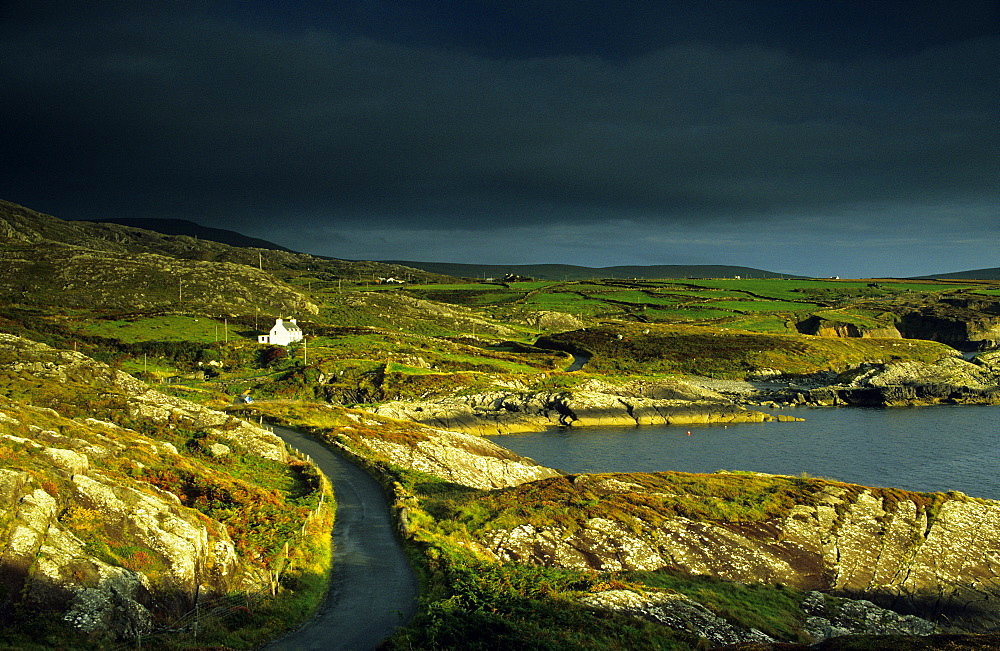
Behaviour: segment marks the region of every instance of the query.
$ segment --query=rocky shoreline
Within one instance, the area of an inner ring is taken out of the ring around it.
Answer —
[[[801,419],[785,415],[774,415],[761,410],[803,406],[908,406],[942,404],[1000,404],[1000,352],[990,352],[968,361],[957,356],[945,358],[933,364],[910,361],[866,364],[840,373],[827,372],[805,377],[788,377],[773,369],[757,369],[745,380],[722,380],[699,377],[630,382],[621,386],[592,378],[571,390],[555,391],[507,390],[418,401],[385,402],[372,410],[376,414],[450,430],[485,435],[538,431],[554,427],[629,426],[761,422]]]
[[[802,420],[784,415],[775,416],[761,411],[748,409],[726,398],[664,399],[625,395],[609,386],[605,391],[585,390],[557,392],[494,392],[417,402],[389,402],[372,410],[378,415],[417,422],[435,427],[485,436],[542,430],[560,426],[589,427],[601,426],[605,427],[723,423],[765,422],[775,420]]]

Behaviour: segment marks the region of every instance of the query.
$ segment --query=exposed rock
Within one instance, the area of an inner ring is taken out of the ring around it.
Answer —
[[[829,386],[803,390],[791,388],[779,392],[776,399],[794,404],[877,406],[892,406],[949,403],[984,404],[1000,404],[1000,371],[992,365],[992,357],[986,356],[984,360],[975,363],[956,357],[947,357],[933,364],[915,361],[897,361],[884,364],[867,364],[843,374]]]
[[[1000,566],[996,550],[1000,543],[1000,502],[973,499],[957,494],[942,497],[936,512],[905,498],[891,501],[870,489],[833,484],[793,507],[785,518],[760,522],[697,521],[675,516],[657,524],[590,517],[574,525],[521,525],[511,528],[478,531],[479,550],[498,560],[603,570],[655,570],[666,566],[692,574],[705,574],[729,581],[779,583],[804,590],[830,590],[862,596],[881,604],[933,618],[947,615],[951,622],[984,629],[1000,624]],[[647,504],[656,499],[633,484],[607,481],[612,475],[591,476],[590,481],[602,481],[601,492],[619,491],[631,502]]]
[[[109,632],[114,639],[128,640],[137,639],[151,631],[153,627],[153,617],[149,610],[139,602],[140,595],[146,591],[135,572],[124,570],[117,574],[102,580],[96,587],[80,589],[74,596],[64,615],[63,619],[85,633],[104,631]]]
[[[717,616],[700,604],[676,593],[655,593],[644,595],[628,590],[609,590],[601,592],[585,595],[580,598],[581,602],[594,608],[625,613],[665,625],[674,629],[692,632],[711,641],[715,645],[735,644],[745,642],[772,643],[774,639],[755,629],[743,630]]]
[[[805,628],[816,642],[846,635],[891,635],[924,636],[937,632],[937,626],[928,620],[912,615],[901,615],[891,610],[881,608],[868,600],[829,599],[822,593],[812,590],[802,602],[802,609],[808,615]]]
[[[56,349],[12,335],[0,333],[0,369],[4,374],[32,376],[56,383],[64,388],[68,399],[91,399],[99,392],[120,397],[124,403],[122,415],[132,420],[169,424],[173,426],[204,431],[228,440],[257,455],[276,460],[286,460],[287,452],[280,438],[260,428],[222,412],[210,409],[196,403],[153,390],[127,373],[115,370],[80,353]],[[74,387],[78,388],[76,395],[72,395]]]
[[[369,447],[391,459],[393,463],[406,468],[430,473],[452,482],[480,489],[490,489],[517,485],[525,482],[561,475],[559,471],[538,464],[531,459],[522,457],[477,436],[452,431],[430,430],[427,440],[419,441],[412,446],[381,439],[368,438],[364,441]]]
[[[64,619],[84,632],[102,631],[125,641],[149,632],[154,619],[186,612],[197,596],[222,594],[237,590],[260,591],[272,585],[265,569],[241,556],[224,525],[183,504],[179,496],[138,478],[155,479],[142,471],[146,466],[174,467],[178,447],[148,437],[120,423],[167,431],[181,426],[201,433],[199,443],[216,456],[230,454],[235,450],[273,460],[287,459],[285,444],[273,434],[232,416],[153,391],[133,378],[79,354],[0,333],[0,379],[25,386],[19,398],[58,406],[59,410],[0,397],[0,445],[6,462],[16,467],[0,468],[0,622],[35,611],[61,612]],[[59,412],[83,413],[73,420]]]
[[[572,314],[562,312],[550,311],[534,311],[512,316],[515,322],[522,323],[541,330],[557,330],[561,331],[570,330],[574,330],[585,327],[586,323],[578,317]]]
[[[800,333],[826,337],[886,338],[901,338],[902,336],[898,329],[891,323],[876,325],[860,325],[855,323],[826,318],[817,315],[813,315],[797,323],[796,328]]]
[[[1000,351],[993,351],[976,355],[971,361],[971,363],[979,365],[996,374],[1000,374]]]
[[[413,425],[369,422],[370,429],[363,430],[349,426],[331,429],[334,438],[331,442],[343,448],[345,442],[352,441],[354,446],[363,445],[377,457],[382,457],[393,465],[429,473],[458,484],[481,489],[492,489],[518,485],[530,481],[563,475],[560,471],[543,466],[529,458],[523,457],[476,435]]]
[[[623,426],[710,423],[760,422],[778,419],[760,411],[752,411],[721,398],[696,400],[688,399],[698,391],[692,387],[686,393],[678,389],[672,395],[684,395],[681,399],[648,398],[635,395],[637,386],[630,390],[617,390],[613,393],[583,390],[555,392],[496,392],[446,398],[431,402],[390,402],[375,408],[374,413],[400,419],[410,420],[442,428],[487,435],[525,431],[537,431],[556,426]],[[647,385],[644,390],[666,392],[663,384],[657,389]]]

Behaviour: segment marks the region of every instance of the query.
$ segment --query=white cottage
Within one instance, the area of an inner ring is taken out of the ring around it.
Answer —
[[[275,323],[268,334],[263,334],[258,336],[258,343],[286,346],[293,342],[301,341],[303,338],[303,333],[300,327],[298,326],[295,318],[291,318],[286,322],[281,318],[277,318]]]

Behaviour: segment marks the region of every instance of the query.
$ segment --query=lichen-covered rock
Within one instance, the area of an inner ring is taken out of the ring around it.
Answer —
[[[428,430],[426,439],[412,445],[370,437],[365,439],[365,444],[374,451],[390,459],[392,463],[404,468],[430,473],[449,481],[476,488],[488,489],[512,486],[530,481],[561,475],[559,471],[542,466],[530,459],[519,456],[489,441],[473,435],[441,430]]]
[[[36,400],[59,410],[0,397],[0,455],[9,467],[0,468],[0,623],[10,623],[16,614],[53,611],[84,632],[104,632],[117,639],[130,640],[149,632],[154,618],[175,616],[187,611],[197,598],[243,590],[253,592],[271,588],[271,578],[259,560],[242,557],[224,525],[187,505],[189,496],[165,490],[205,489],[232,481],[170,473],[184,463],[188,474],[200,467],[179,456],[177,446],[140,433],[120,423],[141,424],[144,430],[166,432],[183,427],[200,434],[196,444],[217,455],[254,455],[273,460],[286,460],[286,448],[278,436],[234,417],[152,391],[139,381],[79,354],[0,333],[0,380],[25,385],[24,400]],[[69,419],[60,410],[78,416]]]
[[[1000,372],[991,362],[989,357],[975,363],[955,356],[943,358],[934,363],[914,361],[896,361],[888,363],[868,363],[844,373],[824,386],[802,389],[790,386],[771,395],[777,400],[794,404],[811,404],[825,406],[851,405],[858,406],[892,406],[938,404],[1000,404]]]
[[[73,391],[85,398],[101,392],[104,400],[115,399],[119,408],[112,411],[114,416],[126,418],[132,422],[139,421],[203,431],[232,442],[256,455],[275,460],[287,460],[287,451],[281,439],[265,430],[223,412],[210,409],[196,403],[153,390],[129,374],[111,368],[80,353],[57,349],[13,335],[0,333],[0,372],[9,376],[30,376],[58,385],[71,400]]]
[[[664,387],[645,386],[645,390],[654,395],[669,395],[673,397],[646,397],[640,393],[643,389],[636,386],[632,390],[591,385],[588,390],[549,392],[516,391],[510,392],[493,392],[445,398],[431,402],[390,402],[375,408],[374,413],[399,419],[410,420],[446,429],[488,435],[528,431],[537,431],[556,426],[622,426],[711,423],[764,422],[776,418],[762,412],[749,410],[717,395],[709,396],[692,386],[685,392],[678,383],[675,390],[669,391]],[[692,400],[698,394],[702,398]]]
[[[938,628],[934,623],[914,615],[902,615],[894,611],[882,608],[867,600],[831,599],[818,591],[810,591],[802,603],[802,608],[807,617],[805,623],[806,630],[817,643],[833,637],[848,635],[891,635],[924,636],[937,632]]]
[[[654,593],[642,595],[630,590],[609,590],[581,596],[579,601],[594,608],[625,613],[665,625],[674,629],[692,632],[711,641],[714,645],[728,645],[743,642],[770,643],[776,642],[773,638],[755,629],[743,630],[717,616],[700,604],[676,593]]]
[[[657,523],[592,516],[574,524],[520,525],[508,528],[478,530],[476,549],[495,560],[602,570],[654,570],[667,567],[730,581],[778,583],[805,590],[831,590],[864,597],[885,606],[934,618],[947,615],[952,623],[983,629],[1000,623],[1000,502],[968,498],[960,494],[939,495],[933,509],[919,498],[892,498],[873,489],[831,484],[791,508],[785,517],[761,521],[737,522],[695,520],[678,516],[661,517]],[[592,495],[615,492],[631,503],[655,504],[656,496],[629,482],[616,482],[602,474],[600,493],[591,485]]]

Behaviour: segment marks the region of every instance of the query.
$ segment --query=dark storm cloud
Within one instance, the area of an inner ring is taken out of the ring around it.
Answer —
[[[64,217],[172,216],[246,229],[275,217],[312,227],[333,240],[350,228],[472,231],[553,224],[600,225],[624,219],[640,228],[780,221],[784,227],[811,216],[863,221],[858,206],[888,206],[880,214],[901,224],[940,217],[940,211],[920,211],[920,205],[971,205],[964,215],[982,228],[995,228],[995,214],[981,207],[996,199],[997,99],[1000,40],[982,25],[997,3],[957,3],[948,20],[929,3],[915,3],[902,20],[873,8],[861,16],[873,24],[849,30],[849,17],[831,12],[826,30],[813,29],[828,3],[714,3],[721,15],[705,14],[693,3],[634,3],[619,12],[596,11],[597,3],[516,3],[517,12],[492,3],[435,3],[437,11],[413,9],[413,3],[358,2],[320,13],[312,3],[233,5],[186,3],[167,11],[69,11],[72,6],[23,4],[6,15],[0,36],[0,77],[6,90],[0,196]],[[774,25],[778,5],[815,7],[793,10],[781,28]],[[898,29],[880,39],[865,30]],[[935,28],[920,11],[940,18]],[[849,47],[879,43],[855,54]]]

